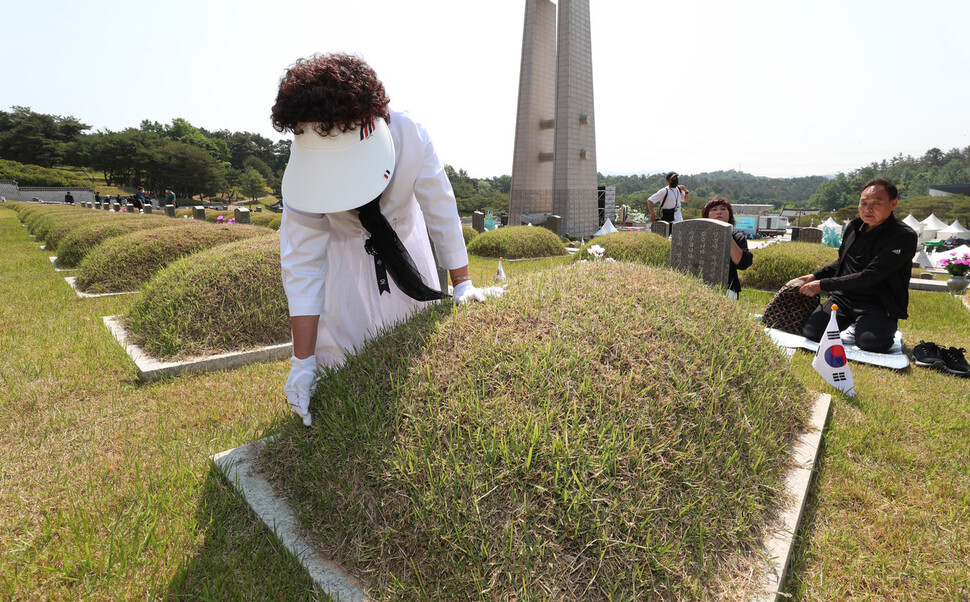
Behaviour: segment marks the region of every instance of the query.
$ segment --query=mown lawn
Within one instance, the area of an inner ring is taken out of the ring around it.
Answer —
[[[101,316],[124,313],[132,297],[77,298],[9,209],[0,208],[0,417],[4,427],[0,445],[0,599],[317,599],[321,597],[297,562],[286,554],[210,464],[208,456],[278,430],[282,421],[291,421],[281,390],[289,364],[278,362],[139,386],[134,366],[102,325]],[[852,364],[858,396],[848,399],[836,394],[788,585],[795,599],[970,599],[970,381],[921,367],[899,372]],[[922,339],[970,349],[970,313],[957,299],[941,293],[912,292],[909,320],[901,323],[908,350]],[[811,371],[809,353],[798,352],[791,362],[802,379],[823,391],[831,390]],[[472,273],[480,284],[491,283],[498,264],[493,260],[473,260]],[[741,303],[751,312],[761,312],[771,293],[744,290]],[[508,275],[559,264],[555,261],[504,263]]]

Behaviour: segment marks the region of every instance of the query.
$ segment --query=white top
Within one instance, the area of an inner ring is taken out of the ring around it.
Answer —
[[[287,208],[284,197],[281,237],[282,278],[291,316],[321,315],[315,353],[319,365],[341,365],[346,355],[385,328],[402,320],[427,304],[410,298],[389,279],[390,293],[379,294],[374,258],[363,249],[369,235],[361,226],[355,211],[324,214],[310,214]],[[426,130],[406,113],[391,111],[390,128],[396,151],[395,170],[380,202],[382,212],[408,250],[426,284],[435,289],[439,286],[436,266],[429,241],[429,234],[434,243],[439,264],[447,270],[467,266],[468,260],[453,190]]]
[[[679,188],[672,188],[665,186],[649,197],[649,201],[655,205],[655,212],[659,214],[659,210],[664,208],[669,209],[676,208],[674,219],[675,222],[683,221],[681,210],[682,198],[683,194]],[[666,199],[663,198],[666,193]]]

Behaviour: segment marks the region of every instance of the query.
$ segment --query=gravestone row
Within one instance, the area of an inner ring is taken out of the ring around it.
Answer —
[[[84,202],[80,203],[80,207],[98,210],[121,211],[122,205],[118,202],[110,203],[106,201],[104,202]],[[251,211],[247,208],[234,208],[234,218],[236,223],[245,224],[251,224]],[[205,220],[205,207],[196,205],[193,209],[193,218],[199,220]],[[176,218],[176,206],[171,204],[164,207],[165,214],[169,217]],[[153,206],[146,204],[143,210],[144,214],[153,214]],[[125,203],[124,208],[129,212],[134,212],[134,206],[130,203]],[[255,210],[260,213],[260,207]]]

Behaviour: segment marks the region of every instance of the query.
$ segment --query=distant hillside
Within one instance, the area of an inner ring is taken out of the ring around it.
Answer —
[[[893,181],[899,189],[901,200],[928,195],[929,187],[935,185],[970,184],[970,145],[964,149],[955,148],[945,152],[933,147],[920,158],[899,155],[891,159],[873,163],[847,173],[840,173],[820,186],[811,200],[812,204],[824,210],[831,211],[858,203],[859,190],[868,181],[877,177],[886,177]],[[935,201],[945,207],[950,201]]]
[[[753,204],[770,204],[777,208],[789,207],[798,208],[809,208],[809,200],[826,178],[822,176],[791,178],[772,178],[756,176],[733,170],[680,175],[680,180],[691,192],[692,204],[687,209],[699,211],[705,202],[717,196],[726,196],[732,203]],[[663,174],[623,176],[599,175],[599,185],[615,186],[617,191],[617,204],[627,204],[640,211],[647,211],[646,199],[666,184]]]

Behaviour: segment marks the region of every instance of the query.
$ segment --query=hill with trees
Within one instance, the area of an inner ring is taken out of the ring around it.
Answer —
[[[75,118],[38,114],[25,107],[13,107],[11,112],[0,111],[0,158],[12,162],[1,165],[6,179],[13,179],[26,186],[67,185],[90,185],[86,182],[73,182],[67,179],[57,180],[55,173],[29,168],[34,165],[46,168],[67,165],[89,168],[101,172],[107,185],[132,188],[143,186],[156,194],[170,186],[182,198],[196,196],[264,196],[267,185],[278,192],[289,149],[289,142],[282,140],[275,142],[251,132],[207,131],[177,117],[170,125],[144,120],[138,127],[116,132],[109,130],[87,133],[92,127]]]

